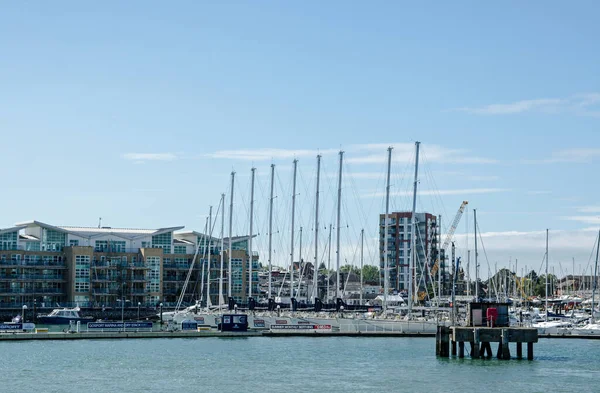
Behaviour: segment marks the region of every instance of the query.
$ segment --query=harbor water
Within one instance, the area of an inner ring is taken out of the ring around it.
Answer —
[[[283,338],[252,337],[248,338],[150,339],[0,342],[0,374],[4,383],[0,387],[0,391],[47,392],[62,392],[75,390],[85,392],[194,392],[198,391],[223,392],[465,392],[473,391],[522,393],[527,392],[600,392],[600,340],[541,339],[535,346],[535,361],[520,360],[442,359],[435,357],[435,340],[430,338],[287,337]]]

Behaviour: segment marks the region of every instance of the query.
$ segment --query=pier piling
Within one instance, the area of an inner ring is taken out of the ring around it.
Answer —
[[[534,356],[533,355],[533,342],[527,342],[527,359],[529,360],[533,360]]]

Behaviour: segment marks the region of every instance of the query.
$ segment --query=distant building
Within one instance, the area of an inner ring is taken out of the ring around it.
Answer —
[[[208,242],[208,237],[196,232],[178,232],[183,226],[153,229],[129,229],[125,228],[56,226],[37,221],[28,221],[0,231],[0,306],[29,304],[35,302],[50,305],[76,303],[82,306],[99,306],[113,304],[119,299],[124,299],[132,305],[142,304],[149,305],[177,303],[189,273],[189,280],[184,297],[185,302],[195,302],[206,289],[201,287],[202,264],[210,258],[210,299],[213,304],[218,303],[218,286],[220,267],[221,239],[213,238]],[[247,300],[248,269],[247,236],[232,238],[232,295],[239,303]],[[230,239],[225,239],[223,295],[226,301],[229,283],[227,251]],[[258,256],[255,252],[253,259],[253,286],[258,292]],[[197,246],[200,246],[196,262],[192,265]],[[211,257],[202,259],[205,254]]]
[[[380,236],[379,240],[380,258],[380,273],[382,282],[384,282],[384,269],[385,265],[384,254],[385,236],[387,236],[387,249],[389,273],[389,290],[400,292],[408,292],[409,274],[412,241],[412,212],[395,212],[389,214],[387,220],[387,234],[385,234],[385,227],[384,214],[380,214]],[[417,251],[416,278],[420,280],[421,276],[425,274],[424,282],[430,282],[427,272],[422,270],[425,263],[431,268],[434,264],[438,254],[438,229],[436,216],[429,213],[416,213],[416,219],[418,231],[415,241]]]

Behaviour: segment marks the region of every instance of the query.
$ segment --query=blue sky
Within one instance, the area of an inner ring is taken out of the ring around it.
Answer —
[[[257,166],[257,249],[265,255],[269,164],[277,164],[276,243],[282,265],[288,253],[291,160],[298,157],[300,177],[299,222],[313,237],[315,154],[322,151],[324,171],[322,225],[332,222],[338,149],[346,151],[348,175],[344,184],[345,217],[344,259],[356,261],[356,241],[363,226],[369,239],[377,237],[377,215],[383,208],[385,146],[394,145],[393,210],[408,210],[413,141],[422,141],[419,209],[443,215],[447,223],[464,198],[477,210],[490,265],[506,266],[511,258],[538,269],[544,254],[543,230],[552,229],[550,261],[558,275],[575,256],[577,269],[588,266],[600,220],[599,186],[592,177],[600,168],[600,96],[597,2],[507,2],[499,5],[476,2],[435,2],[426,5],[380,1],[376,6],[351,2],[179,2],[175,5],[156,2],[85,2],[14,2],[0,5],[0,125],[2,144],[0,159],[3,181],[1,228],[30,218],[64,225],[96,225],[100,215],[105,225],[131,227],[185,225],[189,229],[202,229],[209,205],[217,206],[222,192],[227,193],[231,169],[238,173],[235,198],[237,234],[248,231],[249,171]],[[458,239],[464,253],[466,221],[461,222]],[[310,255],[314,242],[305,238],[303,252]],[[319,238],[321,250],[327,238]]]

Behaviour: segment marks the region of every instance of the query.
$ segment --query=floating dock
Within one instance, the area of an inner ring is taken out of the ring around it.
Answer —
[[[216,331],[156,331],[134,332],[89,332],[71,333],[65,332],[23,333],[0,333],[0,341],[14,341],[37,340],[65,340],[88,339],[129,339],[152,338],[193,338],[216,337],[228,338],[239,337],[251,337],[262,336],[261,332],[254,331],[242,332],[224,332]]]

